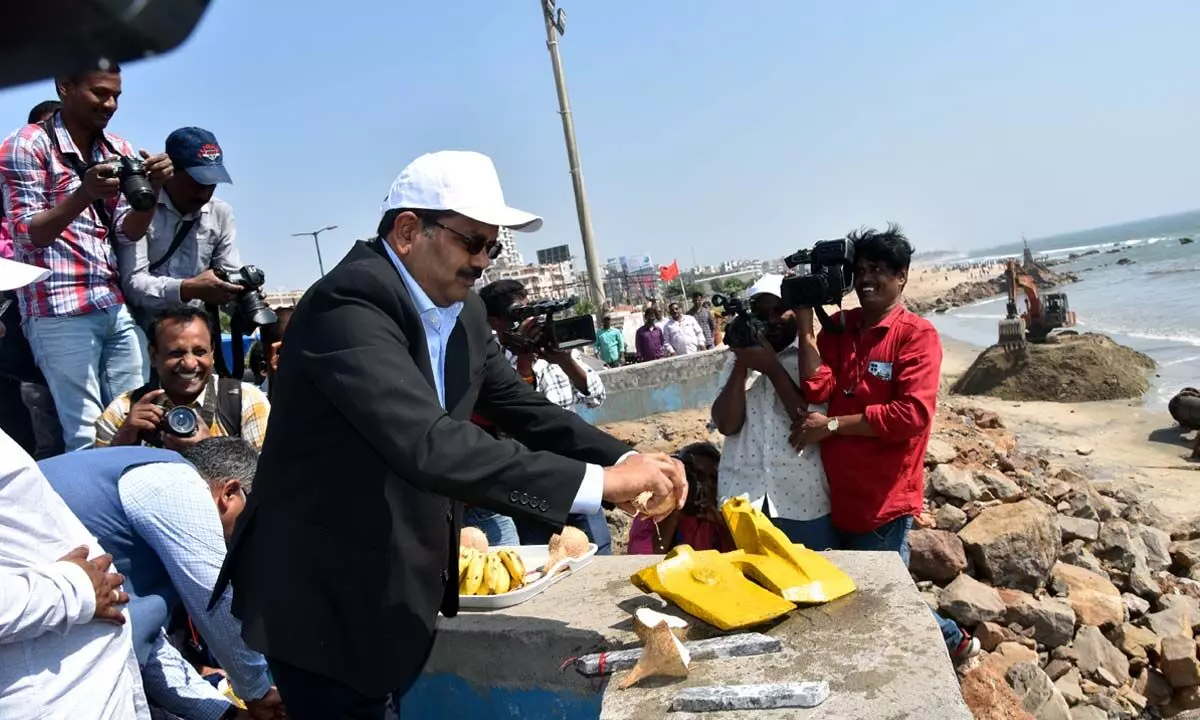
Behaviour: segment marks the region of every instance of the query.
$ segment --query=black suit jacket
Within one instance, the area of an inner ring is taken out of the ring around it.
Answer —
[[[586,462],[610,466],[630,448],[552,403],[519,379],[492,335],[482,301],[472,292],[450,337],[445,360],[445,410],[439,405],[423,325],[405,284],[379,241],[357,244],[340,264],[304,294],[287,329],[268,431],[248,505],[236,527],[215,598],[230,579],[234,587],[233,608],[249,645],[270,657],[342,681],[363,694],[378,695],[407,687],[416,679],[432,647],[437,613],[457,613],[457,566],[461,503],[562,525],[581,484]],[[468,420],[474,409],[517,440],[496,439]]]

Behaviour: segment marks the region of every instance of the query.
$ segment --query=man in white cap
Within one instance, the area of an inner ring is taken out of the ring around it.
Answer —
[[[530,232],[541,226],[541,218],[506,206],[492,160],[475,152],[439,152],[420,156],[398,175],[385,200],[377,239],[359,244],[298,303],[287,330],[286,357],[271,388],[278,412],[269,427],[249,505],[237,523],[223,573],[234,585],[233,608],[248,644],[264,653],[292,720],[383,717],[389,694],[408,690],[430,654],[438,612],[451,617],[458,609],[458,548],[462,503],[562,526],[569,513],[595,513],[603,502],[626,505],[646,491],[660,516],[684,504],[686,485],[681,464],[663,454],[632,455],[628,447],[546,399],[519,378],[491,333],[483,303],[471,289],[498,251],[499,227]],[[496,439],[470,421],[473,410],[513,439]]]
[[[149,720],[149,714],[134,653],[125,605],[129,597],[120,587],[125,578],[111,569],[112,561],[48,483],[33,459],[6,434],[0,431],[0,717],[15,720],[49,717],[91,720]],[[0,290],[12,290],[44,279],[50,271],[0,258]]]
[[[727,436],[719,466],[718,489],[721,499],[746,494],[793,541],[818,550],[839,546],[830,515],[831,507],[829,489],[818,445],[796,450],[789,442],[792,423],[812,411],[825,412],[827,406],[811,404],[798,383],[818,373],[830,375],[815,347],[812,310],[794,312],[782,306],[781,274],[765,274],[749,290],[749,312],[764,330],[758,337],[747,337],[749,326],[745,318],[737,318],[727,325],[725,338],[732,351],[719,378],[721,390],[711,409],[718,431]]]

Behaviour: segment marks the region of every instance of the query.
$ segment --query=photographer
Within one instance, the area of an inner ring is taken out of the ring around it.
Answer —
[[[580,402],[591,408],[601,407],[605,399],[604,385],[598,374],[582,363],[578,350],[563,351],[547,348],[531,351],[528,347],[537,345],[541,339],[542,329],[533,317],[521,323],[516,332],[528,341],[510,349],[505,340],[512,331],[509,309],[528,300],[524,286],[517,280],[503,279],[492,282],[478,291],[485,307],[489,323],[505,351],[507,358],[522,379],[553,403],[571,412]],[[611,554],[611,537],[603,510],[589,515],[569,514],[567,522],[579,528],[599,547],[598,554]],[[517,532],[523,544],[547,544],[555,528],[543,523],[521,519],[515,521]],[[486,515],[479,520],[485,525],[491,520]]]
[[[179,306],[158,316],[151,326],[150,355],[158,381],[119,396],[105,410],[96,424],[96,446],[159,445],[176,450],[193,445],[210,436],[237,436],[256,449],[262,449],[271,405],[262,391],[252,385],[228,378],[218,378],[213,368],[215,349],[208,315],[204,310],[190,306]],[[193,432],[185,435],[169,431],[168,415],[173,408],[189,408],[196,422],[184,426]]]
[[[217,184],[233,182],[223,163],[223,152],[213,133],[200,128],[186,127],[175,130],[166,139],[166,152],[176,171],[158,196],[152,220],[143,240],[122,243],[120,260],[123,284],[134,313],[144,322],[163,309],[189,303],[220,305],[234,301],[242,288],[218,277],[214,270],[230,273],[238,271],[242,264],[235,244],[236,230],[233,213],[229,205],[213,195]]]
[[[740,316],[730,323],[744,326],[730,330],[732,351],[721,373],[721,390],[712,407],[713,422],[726,439],[719,467],[719,495],[722,499],[745,494],[794,542],[819,550],[839,545],[830,517],[830,493],[818,446],[796,451],[788,442],[792,422],[810,411],[825,412],[825,405],[813,405],[794,378],[828,377],[830,371],[822,367],[812,342],[812,311],[792,312],[781,305],[781,276],[767,273],[748,292],[752,319]],[[810,343],[805,352],[795,346],[798,337]]]
[[[854,250],[854,285],[861,307],[840,312],[830,319],[830,326],[845,327],[841,332],[822,331],[816,344],[822,360],[832,372],[816,375],[804,384],[807,397],[829,401],[828,414],[813,413],[793,421],[792,443],[807,450],[819,446],[831,493],[833,523],[839,536],[841,550],[897,551],[908,564],[908,534],[915,516],[923,511],[924,456],[935,414],[942,355],[939,335],[930,322],[909,311],[901,301],[914,249],[897,226],[889,226],[886,231],[868,230],[848,235]],[[950,620],[937,616],[948,649],[956,662],[977,653],[980,644]]]
[[[135,211],[130,192],[140,207],[158,191],[173,172],[170,159],[164,155],[135,154],[128,142],[104,131],[116,110],[122,84],[118,68],[57,79],[57,88],[63,108],[44,123],[27,125],[0,145],[0,171],[16,259],[50,270],[49,278],[19,291],[25,333],[55,402],[67,451],[85,448],[93,443],[93,424],[103,408],[113,397],[146,381],[143,346],[120,286],[116,245],[117,229],[129,240],[140,239],[152,219],[153,207]]]

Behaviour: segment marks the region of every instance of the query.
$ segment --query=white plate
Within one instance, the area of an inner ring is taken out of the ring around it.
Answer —
[[[486,610],[510,607],[521,603],[535,596],[565,577],[574,573],[591,562],[598,549],[597,544],[589,544],[589,551],[582,558],[568,558],[558,562],[548,575],[541,578],[516,590],[498,595],[474,596],[460,595],[460,609]],[[541,568],[549,558],[548,545],[524,545],[517,548],[528,572]],[[501,549],[497,547],[488,550]]]

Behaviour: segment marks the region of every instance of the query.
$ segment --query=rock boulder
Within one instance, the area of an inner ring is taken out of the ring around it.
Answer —
[[[1124,605],[1119,591],[1111,582],[1101,575],[1079,567],[1058,562],[1052,572],[1053,578],[1052,585],[1057,595],[1065,595],[1081,624],[1101,627],[1118,625],[1124,621]]]
[[[960,532],[959,536],[971,554],[979,571],[998,585],[1030,591],[1036,590],[1044,585],[1061,551],[1061,537],[1056,515],[1051,508],[1033,499],[1027,499],[1016,503],[987,508]]]
[[[927,529],[912,530],[909,535],[910,555],[909,569],[918,580],[930,580],[940,584],[951,581],[967,568],[967,560],[962,543],[954,533],[943,530]]]

